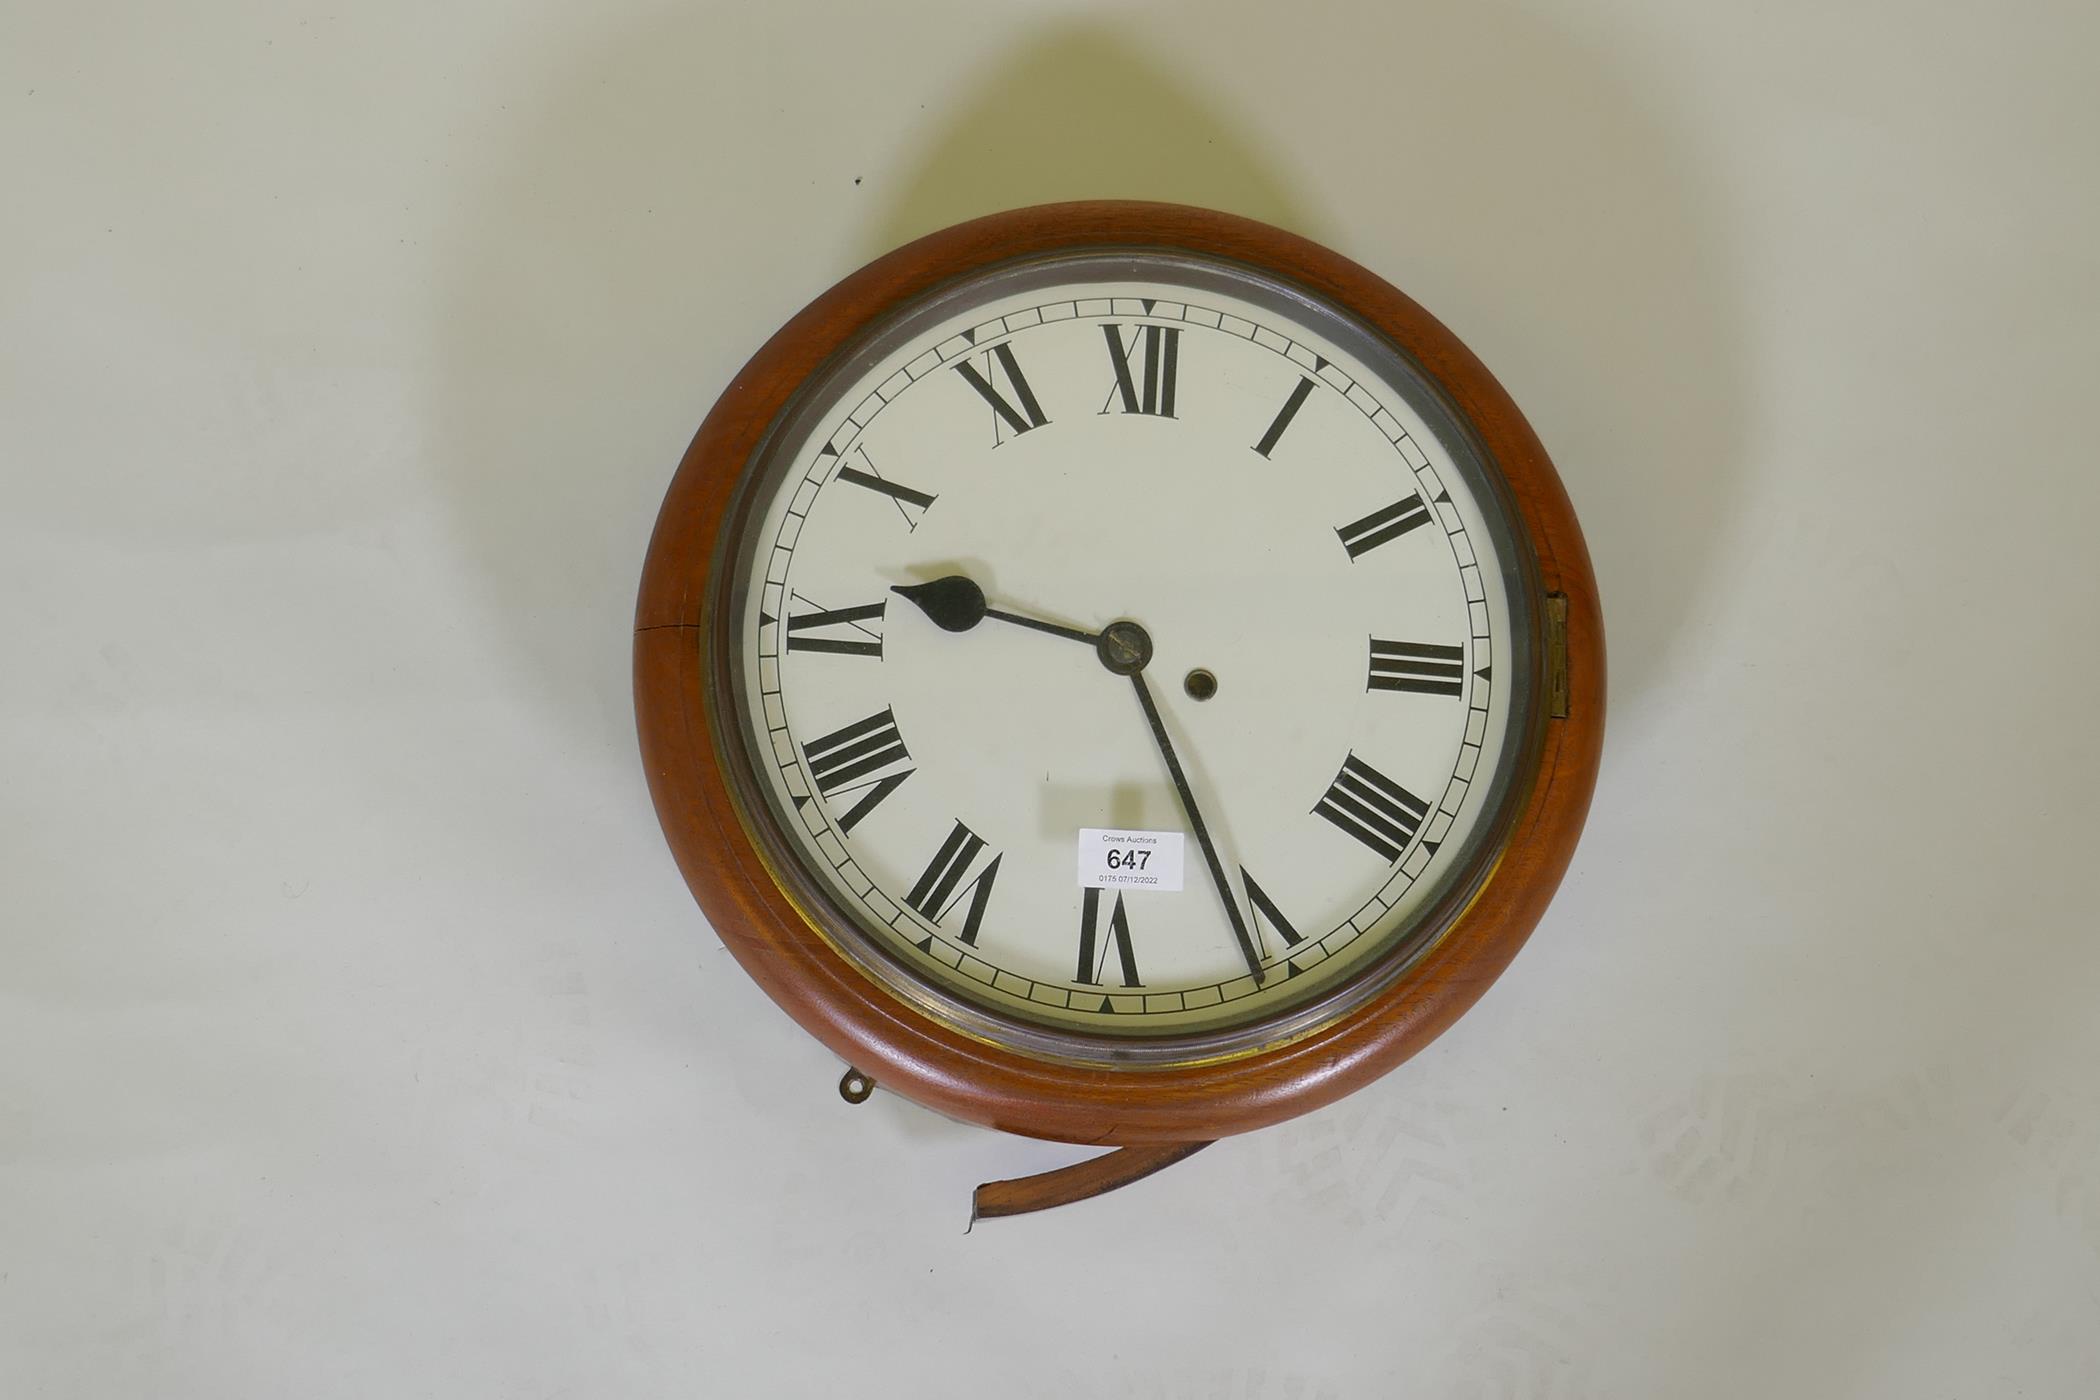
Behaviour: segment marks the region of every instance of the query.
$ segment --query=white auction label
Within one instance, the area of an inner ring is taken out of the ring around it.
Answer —
[[[1078,882],[1081,887],[1180,891],[1183,887],[1183,858],[1184,834],[1176,831],[1143,831],[1080,829],[1078,840]]]

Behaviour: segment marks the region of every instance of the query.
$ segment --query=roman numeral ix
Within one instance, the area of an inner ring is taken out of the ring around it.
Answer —
[[[864,624],[872,619],[882,619],[887,599],[875,603],[834,610],[818,609],[788,616],[786,650],[882,657],[882,635]],[[835,628],[860,635],[820,635]],[[793,598],[804,603],[812,602],[798,593]]]
[[[1463,647],[1391,641],[1373,638],[1369,642],[1369,666],[1367,690],[1385,690],[1456,696],[1462,693]]]
[[[984,912],[1003,856],[997,853],[967,884],[961,881],[987,843],[957,819],[947,838],[905,899],[907,904],[931,922],[938,923],[967,894],[971,901],[965,914],[961,942],[975,947]]]
[[[1045,424],[1048,420],[1021,370],[1009,344],[1001,343],[991,348],[985,358],[985,372],[965,359],[955,365],[956,371],[991,407],[995,415],[994,427],[995,447],[1006,440],[1002,425],[1017,436]],[[993,382],[992,377],[1003,377],[1018,403],[1009,400]]]
[[[1429,812],[1428,804],[1350,753],[1337,776],[1313,811],[1389,862],[1397,861]]]
[[[858,801],[837,821],[839,832],[846,833],[916,771],[910,767],[878,777],[874,776],[880,770],[910,757],[895,723],[890,707],[805,744],[803,754],[817,788],[828,799],[843,793],[862,793]]]
[[[1431,519],[1431,513],[1418,494],[1412,494],[1395,503],[1335,530],[1352,561],[1364,553],[1408,533]]]
[[[1133,327],[1127,345],[1120,324],[1104,323],[1103,329],[1116,381],[1100,412],[1107,413],[1120,396],[1122,412],[1174,418],[1180,329],[1148,325]],[[1141,364],[1135,373],[1131,361],[1131,350],[1142,343]]]

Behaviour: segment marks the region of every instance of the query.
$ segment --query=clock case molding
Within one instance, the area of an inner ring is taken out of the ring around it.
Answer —
[[[1604,645],[1594,579],[1572,508],[1545,451],[1510,398],[1465,345],[1411,299],[1346,258],[1276,228],[1212,211],[1143,202],[1085,202],[1020,209],[957,225],[900,248],[847,277],[793,318],[746,364],[700,427],[669,488],[646,559],[635,621],[634,684],[642,756],[659,821],[689,886],[726,946],[774,1001],[861,1074],[938,1112],[1003,1131],[1068,1142],[1148,1147],[1099,1161],[1104,1185],[1135,1179],[1217,1137],[1267,1126],[1332,1102],[1394,1068],[1450,1025],[1485,992],[1534,929],[1570,861],[1594,787],[1604,726]],[[1339,1019],[1247,1053],[1168,1064],[1103,1065],[1038,1056],[961,1032],[886,989],[815,929],[762,857],[723,766],[733,736],[718,734],[708,654],[731,639],[706,633],[728,555],[720,537],[739,479],[800,387],[870,327],[955,278],[1013,260],[1081,249],[1178,252],[1241,262],[1340,306],[1396,346],[1447,399],[1503,480],[1538,582],[1540,664],[1548,702],[1533,706],[1536,766],[1520,780],[1506,834],[1470,901],[1398,977]],[[1009,1193],[1013,1209],[1033,1208],[1025,1189]]]

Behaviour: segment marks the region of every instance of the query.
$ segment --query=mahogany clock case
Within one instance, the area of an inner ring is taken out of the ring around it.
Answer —
[[[1603,640],[1593,577],[1572,509],[1545,452],[1508,396],[1459,340],[1410,299],[1354,263],[1292,234],[1225,214],[1168,205],[1110,202],[1045,206],[992,216],[938,232],[885,256],[839,283],[789,322],[747,364],[704,422],[671,483],[646,560],[636,620],[635,689],[643,759],[664,833],[698,901],[739,962],[796,1021],[869,1077],[938,1111],[1005,1131],[1087,1143],[1186,1142],[1262,1127],[1328,1103],[1396,1066],[1460,1016],[1501,972],[1536,924],[1573,854],[1594,784],[1603,730]],[[794,873],[738,779],[739,748],[720,694],[733,640],[716,621],[734,552],[725,532],[740,485],[807,384],[868,336],[955,279],[1014,262],[1088,250],[1170,254],[1242,265],[1338,309],[1390,345],[1435,389],[1497,476],[1532,578],[1537,688],[1520,742],[1529,758],[1470,895],[1427,946],[1399,949],[1359,976],[1326,1019],[1287,1019],[1272,1037],[1187,1045],[1171,1056],[1072,1054],[1022,1026],[1009,1033],[949,1015],[870,972],[844,921]]]

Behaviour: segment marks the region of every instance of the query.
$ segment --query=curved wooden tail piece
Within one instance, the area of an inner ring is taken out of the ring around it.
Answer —
[[[1128,1146],[1069,1166],[1033,1176],[985,1183],[974,1191],[971,1224],[979,1220],[1029,1213],[1084,1200],[1136,1182],[1180,1161],[1211,1144],[1209,1140],[1186,1143]]]

